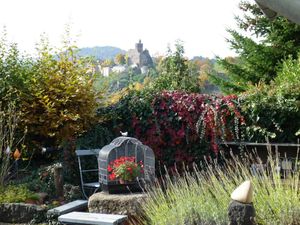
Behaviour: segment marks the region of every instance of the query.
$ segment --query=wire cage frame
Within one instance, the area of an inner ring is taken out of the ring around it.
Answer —
[[[99,181],[103,191],[111,193],[115,192],[116,193],[120,190],[119,192],[123,192],[118,180],[109,180],[109,174],[108,167],[109,163],[121,157],[135,157],[135,162],[137,163],[142,162],[144,166],[144,173],[139,176],[137,179],[145,183],[152,181],[155,176],[155,157],[152,149],[144,144],[136,138],[122,136],[115,139],[109,144],[105,146],[100,150],[98,159],[99,175]],[[132,191],[140,189],[141,188],[135,188],[134,189],[132,185]],[[125,188],[128,189],[128,184]]]

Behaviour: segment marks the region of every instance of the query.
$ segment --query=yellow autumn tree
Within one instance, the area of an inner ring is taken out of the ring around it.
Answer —
[[[48,41],[43,38],[38,48],[38,57],[33,64],[32,69],[32,74],[27,81],[28,92],[22,92],[21,101],[22,106],[21,108],[22,114],[21,119],[22,125],[28,127],[28,138],[41,145],[46,144],[52,146],[60,146],[64,147],[64,155],[67,157],[71,152],[75,137],[89,127],[96,117],[96,111],[99,100],[102,95],[94,89],[94,77],[88,73],[90,66],[89,61],[78,57],[76,54],[76,48],[66,41],[63,48],[55,52],[51,52]]]

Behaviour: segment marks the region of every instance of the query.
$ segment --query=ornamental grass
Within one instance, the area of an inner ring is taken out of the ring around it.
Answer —
[[[144,215],[138,218],[138,224],[175,225],[195,224],[204,225],[228,225],[227,211],[230,201],[230,196],[233,190],[246,180],[251,180],[254,186],[254,206],[256,210],[256,220],[259,225],[296,225],[300,224],[299,216],[300,215],[299,171],[291,171],[287,173],[278,172],[278,166],[280,162],[278,153],[271,152],[271,147],[268,147],[268,156],[267,163],[263,164],[255,153],[248,154],[238,157],[231,155],[230,159],[227,158],[223,164],[212,162],[206,162],[202,169],[196,166],[190,171],[186,171],[182,174],[171,175],[167,174],[161,181],[156,181],[154,185],[147,190],[148,200],[143,206]],[[256,169],[250,167],[255,163]]]

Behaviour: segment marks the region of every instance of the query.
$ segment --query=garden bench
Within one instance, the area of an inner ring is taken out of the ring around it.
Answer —
[[[77,200],[60,206],[49,210],[47,212],[47,216],[58,216],[74,211],[83,210],[87,208],[88,202],[87,200]]]
[[[101,225],[120,225],[124,222],[126,221],[127,217],[126,215],[103,214],[96,213],[76,212],[70,212],[72,213],[65,214],[58,217],[58,221],[64,224],[80,224]]]

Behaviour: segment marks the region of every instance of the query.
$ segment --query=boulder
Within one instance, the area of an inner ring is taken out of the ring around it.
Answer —
[[[254,207],[252,203],[247,204],[238,202],[236,201],[231,201],[231,202],[228,209],[229,225],[255,225],[255,211]]]
[[[114,214],[133,216],[139,215],[141,211],[141,204],[146,200],[147,196],[148,195],[140,193],[120,194],[108,194],[103,192],[99,192],[94,194],[89,198],[88,205],[89,212],[93,213]]]

